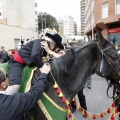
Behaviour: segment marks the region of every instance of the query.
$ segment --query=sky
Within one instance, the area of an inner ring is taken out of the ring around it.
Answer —
[[[74,21],[77,22],[78,26],[80,23],[80,0],[38,0],[38,11],[41,12],[45,12],[50,14],[57,19],[62,18],[67,15],[71,15],[69,16],[73,17]]]

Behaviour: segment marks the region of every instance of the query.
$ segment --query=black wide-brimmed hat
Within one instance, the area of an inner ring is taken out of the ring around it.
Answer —
[[[62,44],[62,38],[57,34],[55,34],[51,35],[50,33],[46,33],[45,36],[47,36],[53,40],[58,44],[61,49],[64,49],[64,46]]]

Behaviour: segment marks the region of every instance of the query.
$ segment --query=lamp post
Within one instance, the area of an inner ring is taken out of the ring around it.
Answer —
[[[46,28],[46,14],[47,16],[46,12],[45,12],[41,14],[42,26],[42,30]],[[43,26],[43,24],[44,24],[44,25]],[[44,28],[43,29],[43,27],[44,27]]]
[[[94,40],[94,25],[93,21],[94,17],[93,14],[94,10],[93,9],[94,9],[93,2],[95,1],[92,0],[92,36],[92,40]]]
[[[41,11],[41,15],[42,27],[42,31],[43,29],[43,13]]]
[[[44,13],[45,17],[45,30],[46,28],[46,12]]]

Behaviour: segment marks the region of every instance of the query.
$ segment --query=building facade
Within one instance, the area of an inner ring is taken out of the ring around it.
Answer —
[[[74,35],[77,35],[77,24],[78,23],[74,22]]]
[[[93,38],[91,37],[95,35],[93,35],[93,30],[92,32],[94,24],[94,0],[85,0],[85,35],[86,33],[90,40]]]
[[[36,19],[37,14],[36,10],[37,4],[35,1],[36,0],[27,0],[26,2],[23,0],[0,0],[0,29],[0,33],[4,33],[2,34],[0,36],[0,44],[5,46],[8,49],[12,49],[17,47],[18,43],[19,43],[21,38],[25,40],[28,39],[33,39],[37,37],[37,30],[36,26],[37,18]],[[4,29],[4,32],[3,31]]]
[[[83,37],[85,33],[85,0],[81,0],[80,3],[80,33]]]
[[[77,35],[77,23],[75,22],[74,21],[73,17],[69,16],[64,16],[64,18],[59,18],[61,19],[57,20],[59,27],[59,34],[64,38],[68,38],[70,36]]]
[[[69,16],[64,16],[64,35],[65,37],[69,37],[70,35],[74,35],[74,21],[73,17]]]
[[[60,19],[56,22],[58,22],[59,28],[59,34],[60,36],[64,36],[64,20],[62,19]]]
[[[120,39],[119,41],[120,35],[120,0],[98,0],[100,1],[96,0],[87,0],[85,2],[87,6],[86,7],[86,15],[89,15],[86,18],[85,22],[86,28],[85,32],[88,36],[92,36],[92,29],[93,31],[93,33],[95,37],[94,28],[97,27],[98,27],[102,29],[102,33],[105,38],[112,42],[113,39],[115,38],[120,47]],[[91,8],[89,13],[88,7],[89,8]],[[86,2],[88,1],[88,3]],[[93,25],[93,29],[92,28]]]

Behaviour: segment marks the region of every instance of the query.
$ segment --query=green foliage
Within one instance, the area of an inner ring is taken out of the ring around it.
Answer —
[[[51,15],[46,13],[44,13],[40,12],[38,18],[38,27],[39,31],[43,30],[41,29],[44,28],[42,29],[49,28],[53,29],[54,27],[58,32],[59,26],[57,20],[55,19],[56,18]]]

